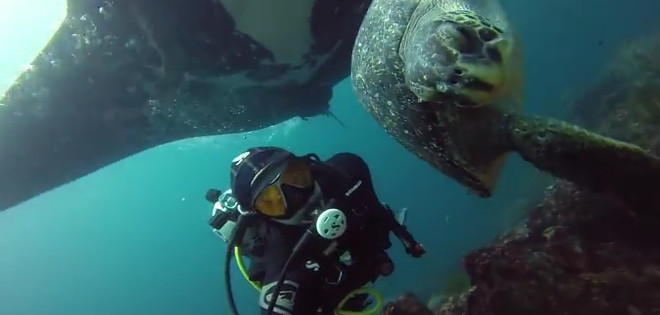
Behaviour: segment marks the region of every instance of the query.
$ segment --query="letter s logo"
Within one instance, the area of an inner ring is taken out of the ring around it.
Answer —
[[[319,270],[320,269],[320,265],[316,262],[311,260],[307,260],[305,263],[305,266],[306,268],[315,272]]]

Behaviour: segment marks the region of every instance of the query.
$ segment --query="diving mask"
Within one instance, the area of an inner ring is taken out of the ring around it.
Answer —
[[[255,182],[261,179],[264,183],[262,188],[259,191],[253,201],[253,209],[258,212],[272,218],[279,219],[285,219],[294,216],[298,210],[305,205],[314,192],[314,185],[308,160],[303,158],[295,158],[290,160],[282,166],[277,169],[273,169],[267,168],[255,176]]]

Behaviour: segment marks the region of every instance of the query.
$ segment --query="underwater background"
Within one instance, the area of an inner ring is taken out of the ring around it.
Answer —
[[[294,119],[256,132],[182,140],[145,151],[0,213],[0,315],[53,314],[224,314],[227,309],[222,270],[225,246],[211,231],[207,223],[211,210],[203,195],[209,187],[224,189],[228,186],[229,161],[248,147],[265,145],[283,146],[297,154],[315,152],[324,159],[340,151],[360,154],[369,164],[379,198],[394,209],[409,208],[407,226],[429,252],[421,259],[409,258],[394,238],[391,253],[396,265],[394,275],[379,279],[376,286],[388,300],[407,290],[426,299],[436,292],[444,290],[446,283],[461,271],[461,258],[469,251],[485,245],[523,220],[527,211],[541,196],[550,179],[514,155],[507,162],[494,197],[486,199],[476,197],[408,152],[385,133],[357,102],[352,94],[349,79],[335,86],[331,109],[342,123],[324,115],[306,120]],[[523,41],[526,71],[526,113],[571,120],[572,102],[598,77],[618,47],[630,38],[658,30],[660,2],[649,0],[616,1],[610,0],[559,0],[521,1],[505,0],[504,4]],[[43,45],[48,37],[38,36],[53,31],[64,12],[63,1],[8,2],[8,8],[0,8],[1,31],[4,55],[0,63],[0,88],[6,88],[22,68]],[[243,314],[257,314],[257,294],[234,267],[232,271],[235,294],[239,310]]]

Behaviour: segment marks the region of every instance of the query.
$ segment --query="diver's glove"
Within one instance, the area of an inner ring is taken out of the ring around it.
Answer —
[[[424,255],[426,252],[424,248],[421,244],[417,243],[415,243],[410,246],[406,247],[406,253],[412,256],[413,257],[418,258]]]
[[[409,232],[404,224],[405,216],[407,210],[405,207],[402,211],[399,218],[395,218],[392,209],[386,204],[382,205],[387,209],[386,213],[391,231],[394,233],[401,242],[405,249],[406,253],[416,258],[423,256],[426,252],[423,246],[415,240],[411,233]]]

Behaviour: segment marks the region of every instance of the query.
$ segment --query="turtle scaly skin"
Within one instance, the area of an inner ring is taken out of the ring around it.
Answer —
[[[522,116],[522,56],[519,42],[501,7],[495,1],[475,0],[374,0],[359,32],[353,52],[352,81],[357,98],[392,137],[417,156],[482,197],[491,197],[501,166],[510,152],[516,152],[540,169],[594,190],[615,193],[630,200],[647,203],[655,199],[652,187],[660,187],[660,159],[635,146],[604,137],[567,123],[547,118]]]
[[[654,208],[660,206],[660,159],[637,146],[605,137],[568,123],[548,118],[512,115],[507,118],[509,144],[511,149],[519,153],[522,158],[532,163],[538,168],[559,177],[567,179],[597,192],[617,194],[640,208]]]
[[[483,197],[490,196],[494,183],[505,157],[498,144],[491,141],[477,141],[490,132],[491,126],[499,125],[500,111],[516,112],[521,109],[513,99],[489,101],[489,97],[500,97],[517,86],[521,72],[514,62],[522,62],[516,58],[516,40],[501,10],[492,0],[474,7],[488,13],[490,22],[460,1],[375,0],[371,5],[359,32],[353,52],[352,81],[355,93],[359,101],[385,129],[388,133],[410,151],[436,168]]]

